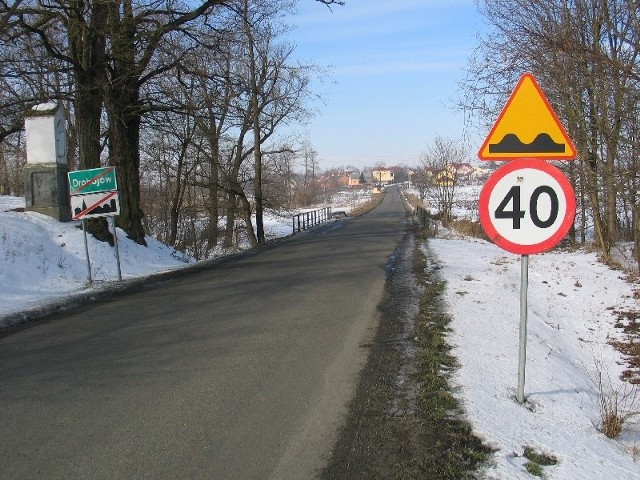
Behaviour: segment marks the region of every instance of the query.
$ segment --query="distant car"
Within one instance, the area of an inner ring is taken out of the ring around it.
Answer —
[[[333,211],[331,216],[335,219],[342,219],[347,217],[346,211],[338,210],[337,211]]]

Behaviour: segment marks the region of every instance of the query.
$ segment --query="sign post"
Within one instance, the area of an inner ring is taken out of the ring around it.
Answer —
[[[528,273],[529,255],[521,255],[521,280],[520,303],[519,343],[518,383],[517,392],[517,400],[521,405],[525,400],[524,390],[526,370],[526,350],[527,338],[528,284]]]
[[[87,262],[87,280],[90,285],[92,282],[92,273],[90,259],[87,239],[86,228],[86,220],[82,218],[81,222],[83,233],[85,251]]]
[[[85,248],[88,266],[88,283],[92,282],[91,268],[87,243],[85,222],[87,218],[112,217],[120,213],[120,207],[117,186],[116,166],[75,171],[67,173],[70,187],[72,220],[81,220],[85,239]],[[113,227],[114,243],[117,266],[118,280],[122,281],[122,278],[115,222],[112,218],[111,223]]]
[[[525,365],[526,361],[528,267],[530,254],[541,253],[554,247],[565,237],[572,225],[575,213],[575,194],[569,181],[559,169],[544,161],[536,159],[523,159],[512,161],[504,165],[495,172],[484,185],[480,195],[479,208],[480,218],[483,228],[491,240],[504,250],[521,255],[520,333],[517,401],[524,404]]]
[[[529,255],[544,252],[556,246],[567,234],[573,224],[576,204],[574,190],[563,172],[544,160],[574,160],[577,155],[576,149],[532,74],[527,73],[522,76],[478,153],[479,158],[486,161],[501,160],[510,161],[493,173],[484,185],[480,195],[479,210],[481,223],[489,238],[498,246],[507,251],[521,255],[520,323],[517,401],[521,404],[525,402],[524,390],[526,363],[528,275]]]

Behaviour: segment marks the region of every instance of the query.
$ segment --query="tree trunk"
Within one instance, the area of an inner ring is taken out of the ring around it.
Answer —
[[[170,210],[170,229],[168,241],[169,245],[175,248],[178,234],[178,227],[181,209],[182,187],[182,174],[183,166],[181,160],[178,164],[178,168],[176,174],[176,178],[173,197],[172,195]]]
[[[104,99],[104,88],[106,72],[106,47],[105,30],[107,14],[106,4],[97,1],[91,12],[90,23],[87,24],[82,14],[80,1],[74,0],[68,23],[68,38],[71,55],[74,63],[73,68],[76,89],[74,98],[79,159],[79,165],[81,169],[100,168],[101,141],[101,117]]]
[[[243,24],[247,42],[250,94],[250,109],[251,127],[253,131],[254,175],[253,185],[256,216],[256,238],[258,243],[265,243],[265,238],[263,220],[263,201],[262,174],[261,129],[260,120],[261,108],[259,102],[259,91],[261,83],[258,77],[258,67],[256,55],[256,46],[251,23],[249,20],[249,14],[248,1],[243,4],[244,12]],[[250,216],[247,228],[251,225]],[[253,227],[252,229],[251,236],[253,238]]]
[[[139,74],[136,63],[135,25],[131,0],[124,0],[124,12],[121,18],[117,2],[113,2],[111,13],[111,36],[112,60],[111,77],[108,84],[106,105],[109,119],[109,163],[117,166],[121,210],[117,223],[134,242],[146,246],[145,235],[142,220],[144,215],[140,207],[139,174],[140,155],[139,150],[139,139],[141,120],[139,89]]]
[[[252,218],[252,214],[250,202],[248,200],[245,196],[240,196],[241,208],[240,210],[246,227],[247,232],[247,236],[252,247],[256,247],[259,243],[258,239],[255,234],[251,218]]]
[[[139,176],[139,135],[141,119],[139,114],[133,110],[133,106],[138,105],[138,88],[136,82],[128,79],[123,75],[117,77],[112,81],[107,106],[109,121],[109,164],[117,166],[121,212],[118,218],[118,224],[127,234],[131,239],[140,244],[146,246],[145,235],[142,223],[143,213],[140,207]]]
[[[634,205],[633,208],[633,239],[634,243],[633,254],[635,259],[637,263],[638,271],[640,274],[640,209],[638,205]]]
[[[106,47],[105,32],[107,9],[105,3],[97,2],[92,8],[88,22],[83,15],[82,3],[75,0],[71,4],[67,33],[73,66],[73,70],[76,89],[74,102],[79,162],[79,169],[92,169],[101,167],[101,121],[104,98],[104,87],[106,71],[105,51]],[[106,241],[113,245],[114,240],[105,218],[87,220],[87,231],[99,240]]]
[[[210,166],[210,176],[208,190],[209,197],[208,202],[209,229],[207,237],[207,249],[210,251],[216,247],[218,242],[218,225],[219,209],[218,200],[220,173],[219,170],[219,158],[220,154],[219,147],[219,137],[216,132],[214,138],[209,138],[209,143],[211,151]]]
[[[254,193],[256,217],[256,237],[258,243],[265,243],[266,239],[264,229],[264,222],[263,218],[264,212],[264,203],[262,179],[262,155],[260,147],[260,131],[258,118],[256,118],[254,122],[254,142],[256,142],[254,148]]]
[[[110,136],[110,164],[117,166],[121,212],[118,218],[118,224],[127,234],[131,239],[140,244],[146,246],[145,235],[142,220],[144,215],[140,207],[139,174],[139,140],[140,116],[130,111],[128,106],[119,102],[114,102],[109,112],[110,124],[109,128]],[[127,96],[126,92],[121,92],[123,96]]]
[[[605,259],[608,260],[610,253],[610,246],[606,230],[606,226],[603,221],[601,213],[601,205],[599,195],[599,191],[598,168],[599,164],[598,157],[598,131],[598,113],[596,109],[596,105],[594,87],[591,86],[586,89],[588,101],[588,111],[589,145],[586,156],[585,171],[587,182],[587,190],[592,212],[596,234],[598,240]]]
[[[223,243],[223,249],[230,249],[233,245],[234,235],[234,231],[236,212],[236,199],[235,195],[231,192],[227,192],[227,203],[226,222],[225,235]]]

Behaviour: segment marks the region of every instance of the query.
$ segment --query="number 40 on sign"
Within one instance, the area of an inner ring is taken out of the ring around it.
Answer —
[[[491,240],[502,249],[517,254],[526,255],[544,252],[554,247],[567,235],[573,223],[576,205],[574,191],[566,176],[556,167],[543,160],[535,159],[521,159],[509,162],[497,170],[485,184],[481,192],[479,203],[480,220],[485,231]]]

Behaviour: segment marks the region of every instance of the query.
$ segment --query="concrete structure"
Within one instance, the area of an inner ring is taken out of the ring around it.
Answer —
[[[33,211],[53,217],[61,221],[71,221],[70,201],[67,175],[69,170],[67,158],[66,137],[66,121],[64,111],[61,105],[52,102],[38,105],[25,112],[25,120],[27,163],[24,168],[25,174],[25,202],[27,211]]]

